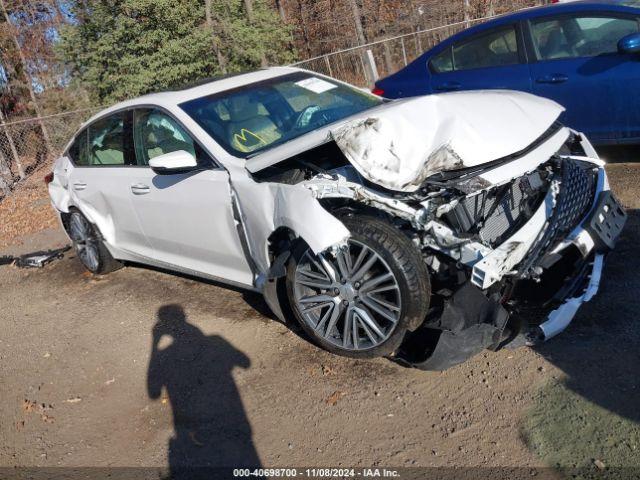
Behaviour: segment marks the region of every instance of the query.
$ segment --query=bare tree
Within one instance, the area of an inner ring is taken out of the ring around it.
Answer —
[[[216,35],[216,31],[223,28],[218,21],[214,21],[214,13],[212,9],[212,0],[205,0],[205,5],[206,25],[211,30],[213,51],[216,55],[217,60],[222,73],[227,74],[227,61],[220,47],[219,37]]]
[[[26,78],[25,81],[33,107],[36,113],[37,117],[42,117],[42,114],[38,104],[34,89],[32,80],[29,75],[28,70],[28,65],[25,56],[6,8],[4,0],[0,0],[0,7],[2,10],[9,33],[15,47]],[[53,155],[53,150],[48,131],[41,119],[39,122],[41,129],[47,152],[49,155]]]
[[[18,171],[18,174],[21,180],[25,178],[25,172],[23,167],[10,131],[7,125],[6,127],[4,114],[0,108],[0,122],[4,128],[5,132],[14,162]],[[4,155],[1,160],[5,161]],[[8,168],[8,164],[4,165]]]

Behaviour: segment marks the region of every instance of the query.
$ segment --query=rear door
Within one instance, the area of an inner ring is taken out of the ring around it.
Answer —
[[[130,197],[145,234],[153,246],[155,259],[180,268],[202,273],[245,285],[253,285],[253,274],[245,254],[233,213],[228,172],[216,164],[186,130],[168,113],[160,109],[147,108],[134,110],[134,142],[138,167],[128,185]],[[184,150],[195,156],[199,165],[198,169],[185,173],[157,175],[148,165],[151,158],[179,150]]]
[[[148,256],[152,255],[151,247],[146,238],[131,206],[129,186],[134,169],[134,160],[131,138],[131,112],[124,111],[113,114],[95,121],[78,135],[69,152],[74,165],[69,174],[68,188],[73,201],[89,220],[96,224],[109,245],[133,254]]]
[[[617,43],[622,37],[639,31],[638,19],[632,15],[594,14],[577,14],[558,17],[545,17],[532,20],[528,23],[528,34],[533,61],[530,66],[534,93],[555,100],[567,109],[561,120],[569,126],[584,132],[594,141],[600,143],[613,142],[640,136],[640,96],[637,91],[640,80],[640,55],[617,53]]]
[[[430,59],[428,67],[431,73],[431,88],[434,93],[459,90],[494,89],[508,89],[524,91],[531,91],[530,73],[528,68],[522,34],[518,24],[512,24],[493,28],[450,45],[444,50]]]

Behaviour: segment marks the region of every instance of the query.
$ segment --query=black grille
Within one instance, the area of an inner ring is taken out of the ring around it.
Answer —
[[[473,233],[477,233],[481,240],[488,245],[497,246],[528,221],[543,200],[548,187],[545,172],[535,172],[516,179],[507,185],[466,197],[447,215],[451,224],[456,226],[459,231]]]
[[[525,268],[521,269],[526,275],[542,256],[570,233],[585,217],[593,205],[597,184],[597,169],[589,163],[565,159],[561,162],[562,168],[560,186],[560,190],[557,196],[555,208],[541,237],[534,245],[527,256]]]

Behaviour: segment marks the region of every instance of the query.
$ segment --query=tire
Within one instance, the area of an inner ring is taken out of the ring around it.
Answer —
[[[304,242],[298,242],[287,267],[286,288],[291,310],[303,329],[317,345],[335,354],[357,358],[371,358],[390,354],[398,348],[408,329],[413,330],[424,321],[430,302],[430,280],[428,271],[419,251],[408,237],[388,222],[375,217],[363,215],[353,215],[340,218],[351,233],[348,246],[335,255],[328,252],[315,256]]]
[[[69,235],[73,242],[73,246],[78,258],[86,269],[95,274],[107,274],[120,268],[124,265],[112,257],[101,238],[95,226],[89,222],[87,218],[78,210],[72,210],[68,218],[67,229]]]

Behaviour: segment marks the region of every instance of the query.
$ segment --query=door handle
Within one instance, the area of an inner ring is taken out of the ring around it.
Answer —
[[[146,194],[150,192],[150,190],[149,186],[143,184],[137,183],[139,184],[135,184],[131,185],[131,190],[133,194],[137,195],[141,195]]]
[[[547,75],[537,78],[536,81],[538,83],[558,84],[566,82],[570,78],[566,75],[562,74],[549,74],[551,75]]]
[[[451,81],[453,82],[446,82],[442,84],[436,86],[433,88],[437,91],[452,91],[459,90],[463,87],[462,86],[459,82],[455,82]]]
[[[85,190],[87,188],[87,184],[82,182],[74,182],[73,185],[74,190],[79,191]]]

